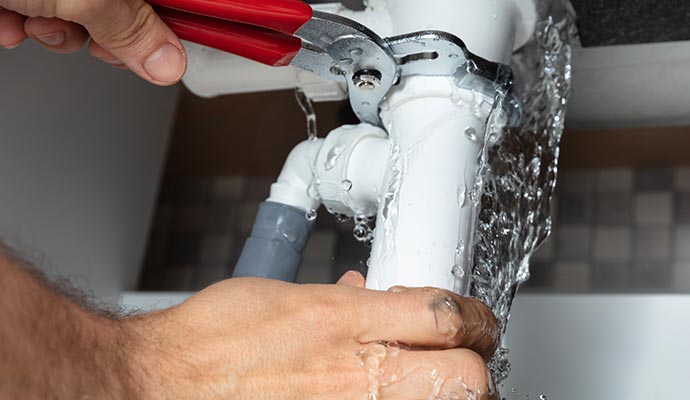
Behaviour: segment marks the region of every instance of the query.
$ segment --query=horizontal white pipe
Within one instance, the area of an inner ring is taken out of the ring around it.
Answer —
[[[386,133],[382,129],[366,124],[342,126],[329,133],[326,138],[304,141],[293,149],[287,159],[276,183],[271,186],[271,192],[268,201],[289,205],[306,211],[317,208],[322,204],[333,212],[350,216],[360,215],[375,216],[378,206],[379,196],[387,162],[389,143]]]
[[[346,125],[334,130],[325,138],[324,143],[316,159],[314,171],[316,179],[316,187],[322,202],[331,212],[351,216],[363,216],[373,217],[376,213],[378,205],[378,196],[385,171],[387,157],[388,141],[386,132],[379,128],[364,123],[357,125]]]

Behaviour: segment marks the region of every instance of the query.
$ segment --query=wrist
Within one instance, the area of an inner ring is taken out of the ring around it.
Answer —
[[[141,399],[153,399],[193,398],[193,392],[187,389],[192,386],[187,384],[187,376],[183,372],[182,348],[171,342],[166,332],[180,332],[169,326],[169,311],[159,311],[132,317],[117,321],[117,329],[120,335],[127,372],[124,378],[126,398]]]

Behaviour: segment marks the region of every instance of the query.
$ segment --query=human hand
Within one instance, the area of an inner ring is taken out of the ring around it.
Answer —
[[[273,400],[304,399],[372,400],[432,399],[449,400],[495,398],[489,392],[490,380],[485,362],[493,353],[497,345],[498,331],[493,314],[479,301],[460,297],[445,291],[429,288],[420,289],[394,288],[387,292],[372,291],[361,288],[365,280],[359,273],[345,274],[338,285],[298,285],[259,279],[232,279],[213,285],[177,307],[126,321],[138,339],[131,353],[139,367],[143,398],[195,398],[200,399],[221,398]]]
[[[93,56],[116,67],[128,68],[146,80],[159,85],[170,85],[180,80],[186,68],[186,56],[183,46],[176,36],[160,19],[144,0],[0,0],[0,47],[13,48],[19,46],[27,37],[31,37],[44,47],[58,53],[73,53],[80,49],[90,37],[89,50]]]

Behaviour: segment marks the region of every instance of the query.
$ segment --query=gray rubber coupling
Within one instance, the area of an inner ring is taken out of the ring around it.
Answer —
[[[309,221],[305,216],[305,211],[279,203],[263,202],[260,206],[251,235],[246,242],[232,277],[259,277],[294,282],[297,276],[303,252],[309,239],[314,225],[314,221]]]

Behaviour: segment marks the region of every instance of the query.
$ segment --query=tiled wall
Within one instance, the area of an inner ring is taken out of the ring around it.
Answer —
[[[534,256],[531,279],[525,289],[530,291],[595,292],[690,292],[690,169],[676,168],[637,169],[620,168],[595,170],[575,169],[562,171],[554,212],[554,230],[552,236]],[[140,284],[141,290],[195,290],[228,276],[251,229],[259,203],[267,197],[273,177],[228,177],[224,178],[168,178],[163,185]],[[332,282],[348,269],[366,270],[365,264],[369,249],[354,240],[351,233],[353,223],[337,224],[325,211],[321,211],[315,231],[306,251],[299,282],[325,283]]]
[[[139,286],[140,290],[196,290],[230,275],[251,230],[260,202],[266,199],[275,177],[225,177],[221,178],[169,178],[163,182]],[[347,270],[356,269],[366,272],[365,261],[368,257],[369,249],[355,240],[352,235],[353,223],[336,224],[335,219],[321,209],[313,234],[305,251],[298,281],[304,283],[331,283]]]
[[[529,289],[542,291],[595,292],[690,292],[690,168],[649,168],[641,169],[621,168],[617,169],[563,171],[559,184],[552,237],[534,256],[532,269],[534,279],[527,285]]]

